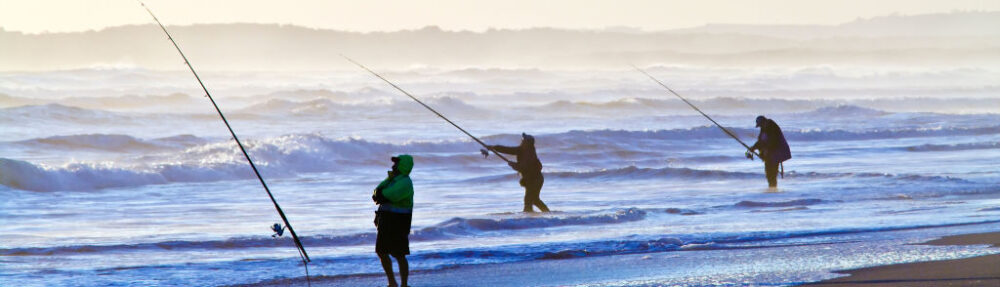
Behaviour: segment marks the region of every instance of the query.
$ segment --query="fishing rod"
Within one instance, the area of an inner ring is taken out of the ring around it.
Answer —
[[[714,124],[720,129],[728,135],[737,141],[747,149],[751,153],[755,155],[760,159],[760,155],[752,150],[748,145],[741,140],[733,133],[724,127],[709,116],[697,107],[662,82],[651,75],[645,71],[633,65],[631,66],[642,73],[669,91],[688,105],[706,118]]]
[[[347,60],[372,74],[390,85],[415,101],[453,126],[461,131],[481,145],[487,150],[491,151],[500,158],[509,164],[513,164],[513,162],[491,148],[479,139],[468,132],[429,106],[423,102],[401,88],[377,73],[363,65],[344,55],[340,55]],[[484,152],[484,155],[489,154]]]
[[[299,238],[295,232],[286,216],[274,197],[250,156],[219,107],[214,100],[191,64],[176,42],[169,33],[165,27],[145,4],[141,1],[137,0],[146,10],[167,36],[182,58],[198,82],[220,117],[225,124],[239,148],[242,152],[257,178],[258,178],[264,189],[270,198],[274,206],[292,237],[303,263],[306,268],[306,274],[307,282],[309,281],[308,268],[307,264],[311,261]]]

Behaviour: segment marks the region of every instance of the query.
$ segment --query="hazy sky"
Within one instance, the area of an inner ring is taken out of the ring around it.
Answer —
[[[390,31],[436,25],[448,30],[483,30],[489,28],[559,27],[564,28],[601,28],[613,26],[626,26],[652,30],[690,27],[713,23],[768,24],[838,24],[860,17],[867,18],[892,14],[919,14],[969,10],[1000,11],[1000,0],[756,0],[734,1],[707,0],[693,1],[612,0],[606,1],[584,0],[504,0],[486,1],[464,0],[403,1],[367,0],[347,1],[299,0],[146,0],[148,4],[167,25],[240,22],[292,24],[311,27],[355,31]],[[128,24],[150,23],[150,19],[134,0],[0,0],[0,28],[31,33],[78,31]]]

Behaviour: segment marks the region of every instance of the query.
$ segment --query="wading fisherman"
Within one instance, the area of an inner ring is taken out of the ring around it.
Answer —
[[[763,116],[756,117],[756,127],[760,127],[760,132],[758,135],[758,141],[752,145],[746,155],[751,160],[753,156],[751,152],[758,149],[762,161],[765,163],[765,173],[770,187],[774,189],[777,185],[777,178],[779,166],[781,163],[791,158],[790,148],[780,128],[774,121]]]
[[[406,257],[409,253],[408,237],[411,225],[414,189],[409,175],[413,167],[413,158],[409,155],[404,154],[391,158],[393,165],[387,176],[375,189],[372,199],[379,205],[374,222],[377,228],[376,251],[388,280],[388,286],[392,287],[399,286],[407,286],[408,272],[408,263]],[[397,285],[393,272],[390,255],[396,259],[399,265],[400,277],[402,285]]]
[[[520,184],[525,187],[524,208],[524,212],[533,212],[533,206],[538,206],[542,212],[549,212],[548,208],[541,200],[539,196],[544,180],[541,172],[542,166],[537,157],[534,146],[534,139],[532,136],[522,133],[522,140],[521,145],[514,147],[506,147],[497,145],[489,146],[482,141],[406,91],[382,76],[361,64],[351,59],[344,56],[345,59],[367,71],[418,103],[428,110],[458,129],[463,133],[485,148],[481,151],[485,157],[489,155],[487,149],[491,150],[501,159],[508,163],[514,170],[518,171],[521,176]],[[516,155],[517,162],[510,161],[500,153]]]
[[[521,176],[520,185],[525,188],[524,203],[523,212],[534,212],[533,206],[537,206],[541,212],[549,212],[548,208],[540,198],[540,191],[544,182],[544,178],[541,171],[542,165],[536,154],[536,150],[534,145],[535,141],[533,136],[522,133],[522,140],[519,146],[511,147],[495,145],[489,147],[496,152],[517,156],[516,157],[516,162],[508,162],[509,166],[518,172]]]

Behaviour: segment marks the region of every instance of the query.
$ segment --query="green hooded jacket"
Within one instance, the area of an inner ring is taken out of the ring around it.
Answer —
[[[413,167],[413,159],[411,155],[404,154],[398,156],[400,161],[396,164],[400,174],[394,177],[388,177],[379,184],[376,189],[382,188],[382,195],[389,201],[383,205],[389,204],[389,209],[407,209],[412,210],[413,206],[413,201],[414,189],[409,175]]]

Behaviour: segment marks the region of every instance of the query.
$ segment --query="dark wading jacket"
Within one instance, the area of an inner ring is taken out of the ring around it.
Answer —
[[[759,149],[762,160],[769,162],[780,163],[789,159],[792,157],[789,146],[779,126],[772,119],[767,119],[763,126],[761,127],[761,131],[758,137],[758,141],[750,149]]]
[[[533,139],[525,139],[519,146],[511,147],[497,145],[493,146],[493,149],[501,153],[508,154],[516,156],[516,164],[514,167],[520,174],[522,178],[520,182],[523,187],[526,182],[536,182],[543,179],[542,171],[542,165],[537,156]]]

